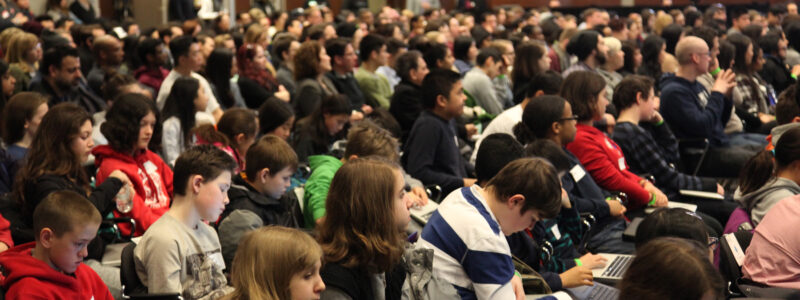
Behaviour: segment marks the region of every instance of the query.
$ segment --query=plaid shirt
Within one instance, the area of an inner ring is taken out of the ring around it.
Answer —
[[[711,191],[716,191],[716,183],[711,179],[694,176],[682,173],[674,169],[669,163],[677,161],[678,146],[675,137],[667,126],[654,126],[652,133],[637,125],[627,122],[617,123],[614,130],[613,139],[621,148],[630,167],[632,172],[639,174],[649,173],[655,177],[656,185],[668,195],[676,195],[680,189]]]
[[[735,76],[736,85],[733,89],[732,95],[733,101],[737,111],[751,114],[764,113],[768,114],[772,113],[772,106],[775,103],[770,103],[771,92],[772,88],[757,75],[750,76],[743,74],[739,74]]]
[[[582,237],[581,220],[572,200],[574,206],[570,209],[562,208],[558,216],[552,219],[541,220],[535,224],[531,234],[538,245],[544,245],[544,241],[549,242],[553,248],[553,252],[548,261],[544,261],[544,254],[542,251],[540,259],[546,271],[561,273],[575,266],[575,259],[581,257],[576,248]]]

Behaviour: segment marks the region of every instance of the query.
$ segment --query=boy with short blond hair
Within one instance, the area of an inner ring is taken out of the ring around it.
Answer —
[[[101,217],[94,205],[81,195],[71,191],[60,191],[49,194],[35,209],[33,215],[33,226],[36,234],[35,241],[8,250],[0,254],[0,265],[3,270],[2,286],[6,290],[5,299],[113,299],[111,293],[98,275],[82,261],[88,254],[87,245],[95,237],[101,222]]]
[[[174,197],[171,208],[148,229],[134,250],[134,260],[137,274],[150,293],[180,293],[184,299],[218,299],[232,291],[223,272],[225,268],[219,238],[213,228],[204,222],[215,222],[223,211],[228,201],[227,192],[231,185],[231,173],[237,166],[236,162],[225,152],[211,145],[194,146],[180,155],[176,161],[174,171]]]

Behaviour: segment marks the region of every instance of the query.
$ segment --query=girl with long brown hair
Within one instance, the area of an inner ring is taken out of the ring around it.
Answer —
[[[16,178],[14,197],[21,206],[24,222],[28,227],[32,227],[32,214],[36,205],[52,192],[63,190],[71,190],[87,197],[95,205],[102,215],[107,215],[115,209],[114,198],[125,184],[130,184],[128,177],[119,170],[113,171],[106,182],[92,189],[90,185],[90,181],[83,166],[88,160],[91,149],[94,145],[91,135],[92,129],[92,118],[86,111],[74,104],[66,103],[53,106],[44,117],[29,149],[28,155]],[[34,240],[31,234],[30,240]]]
[[[404,189],[403,176],[400,167],[387,161],[358,158],[348,162],[338,170],[331,183],[326,204],[326,215],[319,228],[318,240],[321,244],[326,264],[320,273],[328,288],[322,295],[322,299],[348,297],[353,300],[366,299],[400,299],[401,287],[405,278],[404,270],[400,265],[404,249],[404,231],[410,220]]]

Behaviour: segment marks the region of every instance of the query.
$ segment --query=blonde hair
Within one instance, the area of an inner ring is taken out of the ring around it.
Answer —
[[[223,299],[228,300],[247,300],[251,299],[268,300],[291,299],[288,288],[291,280],[294,275],[311,268],[322,259],[322,250],[315,240],[308,234],[296,229],[277,226],[267,226],[249,232],[241,239],[232,264],[231,281],[235,291]]]
[[[4,30],[0,33],[0,48],[1,46],[4,51],[7,51],[10,40],[13,37],[24,32],[24,31],[16,27],[11,27]]]
[[[36,35],[29,33],[23,33],[12,36],[9,41],[5,58],[8,63],[18,67],[27,73],[34,71],[29,64],[25,62],[25,58],[28,52],[35,47],[39,41],[38,37]]]
[[[245,44],[258,44],[260,39],[263,37],[266,38],[267,32],[260,24],[251,24],[247,29],[245,33],[244,40],[243,40]]]
[[[654,24],[653,32],[657,35],[660,36],[663,29],[670,25],[674,23],[673,17],[670,15],[665,13],[658,16]]]

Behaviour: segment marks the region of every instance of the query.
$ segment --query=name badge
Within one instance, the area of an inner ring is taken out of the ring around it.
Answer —
[[[620,157],[618,161],[620,171],[624,171],[626,168],[625,161],[624,157]]]
[[[557,240],[561,239],[561,235],[557,225],[555,225],[551,227],[551,231],[553,234],[556,240]]]
[[[570,171],[570,173],[576,182],[579,182],[586,174],[585,170],[579,165],[575,165]]]

